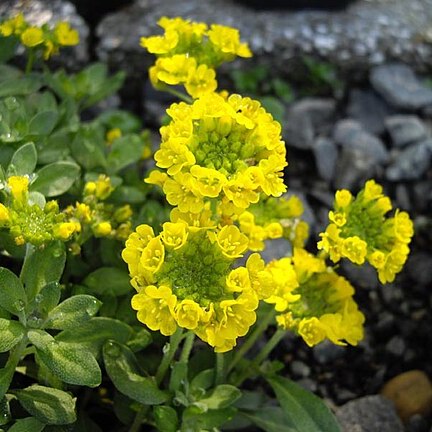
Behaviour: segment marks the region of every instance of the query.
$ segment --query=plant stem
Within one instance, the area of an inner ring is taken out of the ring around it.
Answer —
[[[243,381],[249,377],[251,371],[253,371],[266,359],[267,359],[272,350],[276,347],[286,334],[286,331],[283,329],[277,329],[277,330],[261,350],[251,363],[247,369],[243,371],[243,372],[234,383],[235,386],[240,386],[243,382]]]
[[[167,347],[161,362],[156,373],[155,377],[157,385],[160,385],[164,378],[169,368],[174,357],[178,347],[180,343],[183,338],[183,328],[178,327],[175,333],[170,336],[170,341]]]
[[[195,335],[193,332],[189,331],[186,336],[182,351],[180,358],[180,362],[187,362],[189,358],[193,345],[195,339]]]
[[[164,378],[177,351],[179,345],[183,338],[183,329],[179,327],[174,334],[170,336],[170,340],[168,344],[164,348],[164,352],[162,360],[157,370],[155,377],[156,382],[159,387]],[[140,410],[138,411],[130,428],[128,432],[138,432],[147,414],[149,407],[148,405],[142,405]]]
[[[28,341],[27,337],[23,337],[23,338],[10,352],[9,357],[4,368],[6,379],[3,380],[2,387],[4,391],[0,395],[0,400],[3,398],[5,393],[8,392],[9,387],[12,381],[15,370],[24,354]],[[9,372],[5,371],[10,371],[10,376],[8,377]]]
[[[165,88],[167,89],[163,89],[168,92],[189,104],[193,103],[193,99],[185,94],[169,87]]]
[[[258,324],[251,333],[240,348],[236,352],[228,368],[227,369],[227,373],[233,370],[237,364],[253,346],[259,338],[264,332],[274,317],[274,309],[272,308],[267,315],[263,317]]]
[[[215,384],[216,386],[224,382],[225,373],[224,362],[224,354],[222,353],[216,353],[216,363],[215,380]]]
[[[28,56],[25,72],[26,75],[30,73],[32,70],[35,58],[35,50],[30,48],[28,51]]]

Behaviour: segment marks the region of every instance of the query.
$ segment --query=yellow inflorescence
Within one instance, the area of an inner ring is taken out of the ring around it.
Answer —
[[[342,258],[347,258],[353,262],[360,265],[367,261],[377,269],[380,283],[393,282],[396,274],[401,271],[409,253],[409,244],[414,233],[413,224],[407,212],[396,210],[394,217],[387,217],[387,213],[392,209],[390,199],[382,193],[382,187],[373,180],[369,180],[355,198],[346,190],[337,191],[335,198],[334,209],[329,214],[330,223],[327,227],[325,232],[320,235],[322,239],[318,244],[319,248],[327,252],[333,262],[337,262]]]
[[[71,28],[69,23],[65,22],[59,22],[52,28],[45,24],[40,27],[30,25],[21,13],[12,18],[4,21],[0,25],[0,34],[6,37],[17,37],[25,47],[32,48],[41,48],[45,60],[58,52],[61,46],[71,46],[79,44],[79,35],[76,29]]]
[[[264,267],[258,276],[251,267],[250,257],[247,266],[233,269],[232,265],[235,259],[244,253],[248,245],[247,238],[233,225],[219,229],[214,227],[195,229],[182,222],[166,222],[162,231],[157,237],[149,225],[140,225],[127,241],[122,255],[129,267],[133,285],[138,292],[132,300],[132,306],[137,312],[138,319],[153,330],[158,330],[165,335],[172,335],[178,326],[191,330],[210,345],[218,352],[230,351],[236,344],[237,338],[245,335],[256,319],[256,312],[261,291],[266,290],[265,284],[271,282],[271,278],[263,277]]]
[[[354,290],[347,280],[335,273],[332,269],[327,267],[323,259],[318,258],[308,253],[303,249],[294,248],[293,258],[284,258],[268,265],[269,270],[272,274],[276,288],[275,293],[265,301],[275,305],[275,310],[280,313],[276,318],[278,324],[283,328],[292,330],[299,334],[309,346],[313,346],[327,339],[338,345],[356,345],[363,337],[363,328],[364,316],[358,309],[357,305],[353,299]]]
[[[236,57],[251,57],[252,53],[246,44],[240,42],[239,30],[230,27],[214,24],[209,27],[204,23],[199,23],[187,21],[180,18],[172,18],[162,17],[158,23],[165,31],[163,36],[141,37],[141,46],[158,57],[155,64],[149,71],[150,80],[156,88],[166,85],[183,85],[190,96],[198,98],[205,94],[214,92],[217,87],[216,74],[214,69],[222,63],[231,61]]]
[[[185,103],[173,104],[167,111],[172,119],[170,124],[161,128],[162,142],[160,148],[155,154],[156,165],[165,170],[167,175],[163,173],[152,173],[146,181],[161,186],[170,204],[179,208],[181,212],[199,213],[203,210],[205,202],[213,198],[220,199],[222,212],[228,214],[239,213],[258,201],[261,193],[265,195],[280,196],[286,189],[282,179],[283,169],[287,165],[285,157],[285,146],[280,136],[281,126],[260,105],[257,101],[234,94],[226,99],[214,93],[202,97],[190,105]]]

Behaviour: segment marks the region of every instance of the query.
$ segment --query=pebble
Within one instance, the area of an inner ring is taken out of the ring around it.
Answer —
[[[428,134],[424,124],[417,116],[411,115],[397,115],[395,116],[387,117],[385,121],[385,125],[390,135],[393,145],[400,148],[415,142],[421,141],[426,139]]]
[[[337,122],[333,132],[333,137],[336,143],[341,145],[344,148],[357,150],[366,154],[376,163],[386,163],[389,157],[389,154],[382,141],[377,137],[365,130],[359,122],[351,119],[344,119]]]
[[[403,426],[396,413],[392,402],[378,395],[370,395],[349,402],[342,406],[337,410],[336,414],[341,426],[342,432],[404,432]]]
[[[432,411],[432,384],[428,377],[423,371],[417,370],[412,370],[398,375],[387,382],[381,390],[381,394],[393,402],[400,417],[403,421],[407,421],[411,417],[416,414],[427,415]]]
[[[429,168],[431,163],[432,149],[432,138],[410,145],[399,153],[397,157],[386,169],[386,178],[391,181],[412,180],[420,179],[426,172]]]
[[[399,109],[415,111],[432,104],[432,89],[425,86],[418,78],[410,67],[404,64],[398,63],[392,63],[378,66],[372,69],[370,75],[370,81],[375,90],[391,105]]]
[[[318,137],[313,146],[313,151],[318,172],[319,176],[328,182],[331,183],[335,173],[335,170],[338,157],[338,150],[334,142],[328,138],[322,137]]]
[[[312,350],[314,359],[320,364],[322,365],[330,363],[343,356],[344,354],[344,348],[340,346],[334,344],[327,340],[326,340],[321,343],[313,347]]]
[[[412,253],[408,260],[407,265],[407,269],[408,273],[413,280],[419,284],[423,286],[428,285],[432,283],[432,274],[431,270],[432,266],[432,256],[425,252],[420,252],[416,253]]]
[[[388,342],[385,347],[386,351],[394,356],[398,357],[402,356],[406,348],[406,345],[403,339],[399,336],[393,336]]]
[[[385,130],[385,118],[391,114],[393,110],[385,101],[372,90],[353,89],[349,93],[349,98],[346,110],[349,117],[358,121],[364,129],[371,133],[378,135],[382,134]]]
[[[296,377],[307,377],[309,376],[311,372],[311,368],[306,364],[301,361],[295,360],[291,362],[290,367],[292,374]]]

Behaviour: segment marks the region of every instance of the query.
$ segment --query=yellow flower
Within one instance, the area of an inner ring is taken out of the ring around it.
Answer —
[[[131,304],[133,309],[137,310],[137,319],[147,325],[150,329],[155,331],[159,330],[163,335],[168,336],[173,334],[178,327],[174,318],[175,313],[174,310],[176,303],[176,296],[172,292],[170,288],[166,286],[162,286],[158,287],[151,285],[146,287],[143,291],[133,296]]]
[[[329,214],[329,220],[339,227],[340,227],[346,224],[346,217],[344,213],[330,211]]]
[[[178,43],[179,37],[177,32],[172,30],[167,30],[164,36],[141,37],[140,41],[140,45],[145,48],[151,53],[156,54],[167,54],[175,48]]]
[[[225,54],[231,54],[246,58],[253,56],[247,45],[248,44],[240,43],[240,38],[239,31],[236,29],[221,25],[213,24],[209,32],[208,33],[209,39],[212,43],[215,46],[219,49]]]
[[[185,81],[185,88],[189,95],[190,95],[195,99],[200,97],[205,94],[214,92],[217,88],[216,73],[214,69],[210,68],[206,64],[202,64],[196,67],[191,67],[189,68],[187,77]]]
[[[163,230],[161,236],[163,242],[166,246],[171,247],[177,249],[183,246],[187,239],[188,234],[187,227],[184,223],[179,223],[167,222],[163,224]]]
[[[315,317],[310,318],[302,319],[299,324],[298,328],[298,332],[300,336],[304,339],[308,346],[312,347],[316,345],[324,340],[326,336],[326,332],[324,331],[324,327],[321,323],[319,319]]]
[[[112,144],[114,141],[122,136],[122,132],[120,128],[115,128],[108,130],[106,134],[106,139],[109,144]]]
[[[79,34],[77,30],[71,28],[69,22],[58,22],[55,27],[53,33],[57,41],[60,45],[67,46],[71,46],[79,44]]]
[[[93,228],[93,231],[96,236],[105,237],[110,235],[112,231],[112,227],[110,223],[111,222],[103,221],[105,222],[100,222],[96,224]]]
[[[199,191],[202,196],[213,197],[218,197],[223,187],[227,182],[226,176],[215,170],[210,168],[206,168],[196,165],[191,167],[190,173],[196,178],[195,188]]]
[[[72,236],[74,232],[78,232],[82,229],[79,223],[69,222],[64,222],[54,228],[54,235],[58,238],[64,241],[69,240],[71,236]]]
[[[41,44],[44,40],[44,35],[43,30],[37,27],[28,27],[21,35],[21,40],[22,44],[26,46],[31,48]]]
[[[204,207],[204,203],[202,197],[195,192],[194,184],[195,180],[190,173],[179,173],[172,179],[168,178],[163,185],[163,190],[166,195],[166,198],[169,203],[174,206],[178,206],[178,209],[182,212],[200,213]]]
[[[346,238],[342,241],[342,252],[343,256],[347,258],[354,263],[360,265],[364,263],[367,251],[367,243],[363,240],[362,240],[357,236],[354,236]]]
[[[3,22],[0,26],[0,32],[4,37],[8,37],[14,34],[19,35],[24,31],[27,26],[27,24],[22,13],[19,13],[14,17],[10,19]]]
[[[7,181],[9,187],[12,195],[15,200],[23,202],[27,200],[27,197],[29,181],[28,177],[24,176],[10,176]]]
[[[2,225],[8,222],[9,220],[9,212],[7,208],[7,207],[4,206],[4,204],[0,203],[0,224],[2,224]]]
[[[139,293],[132,299],[132,307],[138,311],[137,318],[153,330],[160,330],[164,335],[172,334],[178,326],[192,330],[203,340],[213,346],[217,352],[223,352],[235,346],[237,338],[244,335],[255,321],[258,304],[258,297],[255,290],[260,290],[260,280],[254,275],[252,285],[249,268],[241,267],[233,268],[235,259],[246,248],[242,243],[242,236],[234,226],[219,229],[215,227],[203,227],[198,230],[181,222],[168,222],[163,225],[162,233],[155,237],[150,227],[144,225],[137,228],[137,232],[131,234],[122,253],[122,257],[128,264],[132,284]]]
[[[341,189],[343,190],[338,190],[335,195],[335,207],[340,208],[344,208],[348,207],[351,202],[353,198],[351,192],[345,189]]]
[[[246,236],[240,232],[240,230],[236,226],[232,225],[225,225],[218,233],[216,239],[224,255],[230,258],[237,258],[242,256],[243,252],[247,249],[248,245],[248,240]]]

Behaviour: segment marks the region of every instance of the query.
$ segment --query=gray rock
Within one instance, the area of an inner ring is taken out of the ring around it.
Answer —
[[[293,70],[292,66],[303,64],[302,57],[306,54],[331,64],[343,72],[359,74],[368,70],[370,66],[394,59],[408,63],[420,70],[427,70],[432,63],[432,46],[422,32],[432,20],[432,0],[359,0],[342,12],[300,10],[296,12],[280,10],[262,12],[227,0],[191,0],[187,1],[169,0],[139,0],[132,5],[103,19],[96,30],[100,41],[97,50],[98,57],[116,67],[126,68],[131,74],[140,75],[154,61],[139,45],[139,38],[160,32],[155,23],[162,16],[181,16],[189,19],[238,27],[243,39],[249,42],[257,63],[266,64],[274,74],[284,75]],[[270,58],[269,53],[275,53]]]
[[[78,14],[74,5],[65,0],[52,0],[48,1],[42,0],[34,0],[30,1],[20,0],[3,0],[0,3],[0,20],[10,17],[22,12],[27,20],[32,24],[39,26],[48,23],[52,25],[59,21],[67,21],[79,32],[80,38],[80,42],[77,46],[69,47],[63,47],[59,55],[53,57],[52,61],[72,69],[76,69],[89,62],[88,43],[89,29],[83,18]]]
[[[328,364],[343,356],[345,351],[342,346],[335,345],[329,341],[325,340],[312,348],[313,357],[320,365]]]
[[[432,89],[425,86],[416,76],[412,68],[404,64],[394,63],[393,64],[381,65],[374,68],[370,74],[370,82],[377,92],[381,94],[386,101],[393,106],[400,109],[415,111],[432,104]]]
[[[389,155],[387,150],[380,139],[363,129],[360,123],[354,120],[348,119],[341,120],[336,124],[333,135],[335,142],[345,148],[349,149],[358,150],[361,152],[370,156],[374,162],[381,164],[388,161]]]
[[[356,287],[366,288],[370,289],[374,289],[378,287],[378,283],[377,272],[372,266],[367,263],[361,266],[354,264],[348,260],[341,260],[341,266],[342,270],[349,280],[355,283]]]
[[[411,201],[410,192],[406,184],[402,183],[398,183],[400,184],[397,184],[395,193],[396,201],[397,205],[395,206],[406,210],[411,210],[412,206]]]
[[[291,256],[292,252],[292,245],[287,239],[283,238],[267,240],[265,242],[265,248],[260,254],[264,261],[268,262],[279,259],[286,256]]]
[[[409,274],[413,279],[413,280],[422,285],[426,286],[432,283],[432,273],[430,270],[432,267],[432,257],[430,254],[423,252],[412,253],[407,262],[407,269]]]
[[[314,144],[313,150],[315,158],[316,165],[320,176],[329,183],[331,182],[334,176],[336,164],[338,157],[338,150],[336,146],[332,140],[323,137],[319,137]]]
[[[386,118],[385,125],[389,133],[392,140],[392,144],[396,147],[403,147],[414,142],[425,140],[428,133],[424,124],[417,116],[411,115],[397,115]]]
[[[349,117],[355,119],[362,125],[364,129],[371,133],[378,135],[382,134],[385,129],[384,121],[386,117],[390,115],[393,109],[380,97],[375,92],[368,90],[352,89],[349,94],[349,98],[347,108],[347,113]]]
[[[377,170],[377,165],[373,157],[363,151],[356,149],[343,148],[337,161],[336,166],[335,174],[333,182],[336,189],[346,188],[351,190],[356,188],[363,184],[367,180],[376,176]]]
[[[308,365],[301,361],[295,360],[290,363],[290,367],[292,374],[293,374],[297,377],[306,377],[310,376],[311,370],[311,369]]]
[[[396,413],[393,403],[381,396],[377,395],[363,397],[349,402],[337,409],[336,415],[340,423],[343,432],[404,432],[403,426],[399,418]]]
[[[415,182],[413,190],[413,196],[414,206],[416,210],[421,211],[427,211],[429,205],[432,201],[432,181],[429,179],[421,181]]]
[[[284,123],[284,134],[287,144],[302,149],[311,149],[314,144],[314,139],[318,134],[325,133],[330,130],[333,120],[335,109],[335,100],[331,99],[310,98],[306,98],[293,104],[288,111]]]
[[[397,357],[401,357],[406,349],[406,345],[403,339],[399,336],[394,336],[386,343],[385,350],[389,353]]]
[[[399,153],[396,159],[386,168],[386,178],[392,181],[420,179],[419,178],[427,171],[431,164],[432,148],[432,138],[411,145]]]

